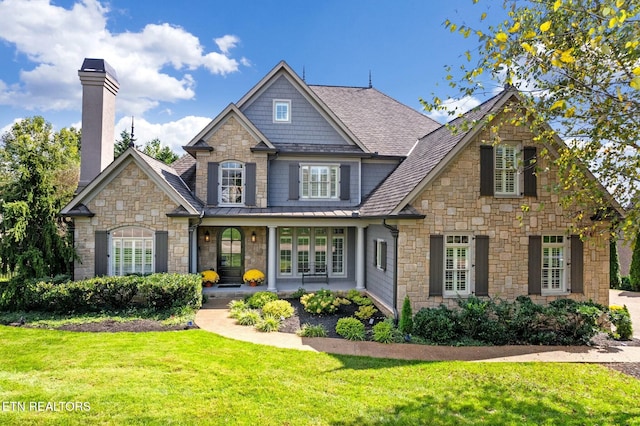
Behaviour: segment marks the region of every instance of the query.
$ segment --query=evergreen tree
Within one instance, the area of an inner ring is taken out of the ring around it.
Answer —
[[[131,139],[131,134],[127,130],[123,130],[120,135],[120,139],[115,141],[114,148],[114,159],[117,158],[128,149],[131,143],[136,141]]]
[[[408,296],[405,296],[402,309],[399,323],[398,328],[402,334],[406,336],[411,334],[413,330],[413,317],[411,304]]]
[[[611,237],[610,244],[610,288],[617,289],[621,287],[621,278],[619,256],[618,257],[617,239],[615,235]]]
[[[640,231],[636,236],[632,257],[629,276],[631,287],[633,291],[640,291]]]
[[[2,271],[16,271],[25,277],[48,277],[68,273],[74,253],[73,247],[66,235],[66,224],[58,214],[61,209],[71,198],[77,186],[79,174],[79,148],[80,132],[72,128],[53,133],[52,126],[40,116],[25,119],[13,125],[11,131],[2,135],[0,181],[0,254]]]

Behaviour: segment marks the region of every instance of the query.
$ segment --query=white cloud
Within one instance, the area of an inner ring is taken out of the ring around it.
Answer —
[[[105,59],[116,70],[121,89],[118,95],[118,110],[125,114],[138,116],[161,103],[190,99],[195,96],[193,77],[189,72],[203,67],[213,74],[224,75],[238,71],[245,58],[239,61],[231,57],[230,50],[240,42],[238,36],[226,35],[215,40],[221,52],[206,52],[197,37],[180,27],[167,23],[146,25],[140,32],[112,33],[107,27],[108,7],[98,0],[80,0],[69,9],[51,4],[50,0],[5,0],[0,3],[0,40],[15,46],[16,52],[25,56],[35,64],[32,69],[20,71],[19,82],[0,82],[0,104],[19,108],[49,110],[77,109],[80,105],[81,87],[78,82],[77,72],[85,57]]]
[[[443,109],[429,112],[427,116],[441,123],[445,123],[470,110],[481,104],[480,100],[471,96],[467,96],[460,99],[449,98],[442,103]]]
[[[163,145],[168,145],[175,152],[181,156],[186,152],[181,148],[186,144],[211,121],[212,118],[192,116],[188,116],[175,121],[159,124],[150,123],[144,119],[134,118],[134,136],[137,145],[143,146],[148,141],[158,138]],[[115,135],[116,139],[120,139],[120,135],[123,130],[131,132],[131,117],[124,117],[116,123],[115,130]]]

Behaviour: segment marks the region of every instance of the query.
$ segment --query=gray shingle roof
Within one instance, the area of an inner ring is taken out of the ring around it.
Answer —
[[[191,191],[195,191],[195,184],[196,162],[195,158],[189,154],[185,154],[180,158],[170,165],[177,173],[182,179]]]
[[[347,128],[372,152],[377,152],[381,155],[402,156],[407,155],[411,148],[418,139],[439,127],[439,123],[411,108],[402,104],[373,88],[322,86],[309,85],[310,89],[331,109]]]
[[[388,216],[444,158],[471,130],[454,133],[448,125],[444,125],[420,139],[411,153],[394,171],[362,204],[360,211],[361,216]],[[503,92],[449,123],[453,127],[467,121],[477,121],[483,119],[493,108],[500,99],[504,96]]]

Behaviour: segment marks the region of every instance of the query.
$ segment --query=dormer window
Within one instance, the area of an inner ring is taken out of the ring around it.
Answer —
[[[291,105],[291,100],[274,100],[273,107],[273,121],[276,123],[291,123],[291,111],[290,113]]]

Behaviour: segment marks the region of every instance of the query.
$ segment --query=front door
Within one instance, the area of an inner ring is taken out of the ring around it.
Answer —
[[[244,266],[244,256],[243,237],[240,229],[233,227],[223,228],[218,239],[218,270],[221,283],[241,283]]]

